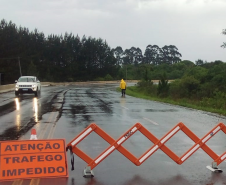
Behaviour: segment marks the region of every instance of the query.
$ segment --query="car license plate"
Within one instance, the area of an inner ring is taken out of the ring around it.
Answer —
[[[28,91],[28,89],[21,89],[24,91]]]

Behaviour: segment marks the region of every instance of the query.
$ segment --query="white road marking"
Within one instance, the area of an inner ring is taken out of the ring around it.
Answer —
[[[159,124],[147,118],[143,117],[144,120],[145,118],[145,120],[150,122],[151,123],[155,125],[159,125]]]

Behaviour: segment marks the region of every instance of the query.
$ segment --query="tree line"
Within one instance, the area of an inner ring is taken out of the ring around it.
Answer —
[[[176,102],[188,103],[199,106],[204,107],[209,107],[213,110],[218,109],[225,113],[226,105],[226,69],[226,63],[221,61],[216,61],[208,63],[204,63],[200,65],[196,65],[192,63],[182,61],[179,63],[183,73],[180,78],[177,79],[170,83],[169,84],[168,77],[169,73],[164,71],[160,76],[160,80],[158,85],[153,84],[149,79],[144,76],[142,80],[138,83],[137,88],[136,86],[137,91],[141,92],[149,96],[161,98],[165,98],[169,100],[173,100]]]
[[[53,34],[46,36],[41,32],[36,29],[32,31],[25,27],[17,26],[13,23],[2,19],[0,25],[0,73],[4,73],[4,84],[13,83],[21,75],[37,75],[41,81],[54,81],[58,82],[63,81],[83,81],[90,80],[113,79],[119,79],[123,78],[130,79],[140,79],[146,68],[153,70],[155,66],[168,65],[173,65],[181,62],[182,55],[179,52],[177,46],[171,45],[162,47],[162,48],[156,45],[148,45],[143,55],[141,48],[132,47],[124,50],[119,46],[115,48],[111,48],[108,44],[107,41],[100,38],[93,38],[89,36],[83,36],[80,38],[77,34],[76,36],[71,33],[66,33],[63,35],[55,35]]]

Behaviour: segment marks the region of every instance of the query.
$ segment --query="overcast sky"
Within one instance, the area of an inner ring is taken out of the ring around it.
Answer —
[[[81,36],[85,35],[106,40],[109,46],[113,48],[120,46],[125,50],[131,48],[132,46],[141,48],[144,53],[146,45],[157,45],[162,48],[165,45],[175,45],[182,56],[182,60],[190,60],[194,62],[199,59],[209,62],[219,60],[226,62],[226,50],[220,47],[226,40],[226,35],[222,35],[222,30],[226,28],[226,0],[35,0],[0,0],[0,17],[8,22],[11,21],[18,26],[27,27],[31,31],[36,28],[46,36],[52,34],[63,34],[66,32]]]

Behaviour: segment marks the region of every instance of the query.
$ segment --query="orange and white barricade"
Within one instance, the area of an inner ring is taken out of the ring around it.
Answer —
[[[216,126],[201,139],[196,136],[190,129],[180,122],[174,127],[166,134],[160,139],[157,138],[143,126],[138,122],[122,135],[119,139],[115,140],[98,126],[94,123],[91,124],[68,144],[66,150],[70,150],[72,155],[75,154],[86,162],[87,166],[84,171],[84,177],[93,177],[94,175],[92,170],[114,151],[117,150],[128,159],[137,166],[139,166],[144,162],[154,153],[159,149],[160,149],[173,160],[180,165],[183,163],[200,148],[201,148],[213,159],[212,166],[207,166],[208,169],[215,172],[223,172],[217,166],[226,159],[226,152],[219,156],[208,147],[205,143],[212,138],[215,134],[221,130],[226,134],[226,126],[222,123],[220,123]],[[90,157],[78,148],[77,149],[77,144],[79,144],[84,138],[88,136],[91,132],[95,132],[106,141],[111,145],[107,148],[99,155],[94,159]],[[153,146],[147,150],[144,154],[137,158],[125,148],[121,145],[128,139],[137,131],[139,131],[150,140],[153,144]],[[184,154],[180,158],[164,144],[173,137],[178,131],[183,131],[191,140],[196,143]],[[73,169],[74,158],[72,158],[72,171]]]

